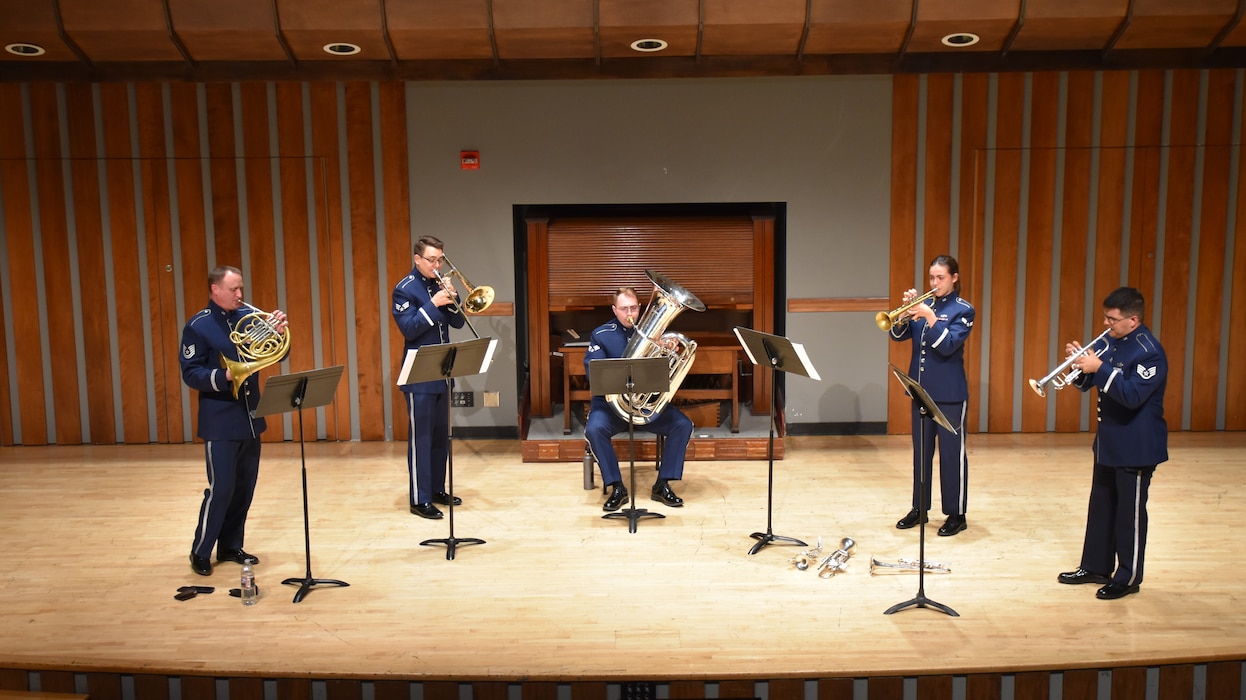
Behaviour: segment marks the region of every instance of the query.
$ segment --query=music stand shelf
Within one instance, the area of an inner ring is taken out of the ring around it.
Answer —
[[[302,483],[303,516],[306,570],[303,578],[288,578],[282,581],[282,585],[298,585],[299,589],[292,600],[298,604],[314,586],[321,585],[347,587],[348,583],[335,579],[318,579],[313,577],[311,567],[307,469],[305,456],[302,411],[306,408],[316,408],[331,403],[345,366],[339,365],[321,369],[270,377],[266,383],[259,403],[252,413],[254,418],[294,411],[298,412],[298,422]]]

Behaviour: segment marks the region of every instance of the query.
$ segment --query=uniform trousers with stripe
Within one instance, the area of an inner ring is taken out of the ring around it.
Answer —
[[[946,515],[964,515],[967,511],[967,496],[968,466],[963,427],[967,410],[967,401],[947,403],[935,402],[937,406],[956,430],[954,434],[941,427],[930,417],[921,415],[918,404],[915,400],[912,409],[913,480],[912,508],[922,510],[931,503],[933,462],[937,437],[940,466],[940,484],[942,512]]]
[[[1142,584],[1148,524],[1147,505],[1150,483],[1156,467],[1112,467],[1096,463],[1094,465],[1083,551],[1080,566],[1087,571],[1111,576],[1113,582],[1128,586]]]
[[[210,557],[215,545],[219,551],[243,548],[246,520],[257,482],[262,442],[258,437],[241,440],[211,440],[205,442],[208,487],[205,491],[198,519],[192,551],[195,555],[206,558]]]
[[[435,492],[445,491],[449,435],[448,392],[436,393],[404,393],[407,407],[409,492],[410,505],[430,503]]]

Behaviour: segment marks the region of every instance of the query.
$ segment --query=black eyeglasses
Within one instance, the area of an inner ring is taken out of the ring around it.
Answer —
[[[430,258],[422,255],[420,255],[421,258],[434,265],[439,265],[444,262],[445,258],[442,256],[434,258]]]

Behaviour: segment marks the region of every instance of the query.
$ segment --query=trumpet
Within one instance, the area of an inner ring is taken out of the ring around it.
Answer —
[[[262,310],[244,301],[239,303],[252,311],[236,323],[229,336],[229,341],[235,345],[239,359],[237,361],[221,356],[221,363],[231,376],[232,392],[235,400],[248,377],[262,369],[281,361],[289,351],[291,340],[288,326],[278,330],[273,314]]]
[[[888,331],[894,326],[902,322],[907,323],[906,315],[908,311],[919,304],[924,302],[935,294],[935,288],[915,298],[898,308],[890,312],[880,312],[875,316],[876,323],[880,330]]]
[[[847,570],[847,562],[855,550],[855,542],[850,536],[842,539],[840,548],[823,559],[818,565],[818,578],[830,578],[839,573]]]
[[[804,551],[787,561],[797,569],[803,571],[808,569],[811,564],[821,555],[822,549],[822,538],[819,536],[815,547]]]
[[[440,284],[447,292],[456,299],[449,306],[450,311],[454,313],[462,312],[473,314],[481,313],[493,303],[495,292],[493,288],[489,286],[474,287],[470,282],[447,257],[443,256],[443,260],[450,268],[445,276],[437,268],[433,270]],[[454,285],[455,277],[468,289],[468,294],[465,300],[459,301],[459,295]]]
[[[1068,369],[1076,361],[1094,348],[1107,336],[1111,329],[1108,328],[1091,342],[1069,357],[1046,376],[1038,380],[1033,379],[1027,380],[1030,386],[1041,398],[1046,396],[1046,387],[1049,383],[1056,390],[1062,389],[1083,373],[1079,368]],[[1096,357],[1101,356],[1107,349],[1107,342],[1102,347],[1094,351]]]
[[[885,562],[872,557],[870,564],[870,575],[876,575],[882,573],[896,573],[917,572],[919,568],[916,560],[905,558],[899,559],[895,562]],[[950,567],[943,563],[926,561],[923,568],[926,573],[950,573]]]

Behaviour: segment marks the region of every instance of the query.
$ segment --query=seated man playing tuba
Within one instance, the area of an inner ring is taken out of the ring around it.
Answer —
[[[645,408],[643,417],[622,414],[627,412],[626,403],[621,401],[610,402],[605,395],[593,395],[585,431],[588,443],[598,463],[603,483],[612,488],[602,508],[607,512],[618,511],[630,496],[622,481],[617,457],[611,437],[627,428],[629,419],[639,429],[665,437],[659,474],[651,490],[651,499],[677,508],[683,505],[683,499],[676,495],[668,482],[682,478],[686,450],[693,430],[693,422],[678,408],[665,403],[652,410]],[[623,286],[614,293],[612,308],[616,319],[593,330],[584,360],[587,373],[591,360],[624,357],[630,347],[636,347],[637,320],[640,309],[635,289]],[[691,362],[689,358],[681,363],[684,372]],[[671,394],[677,387],[678,381],[672,381]]]

